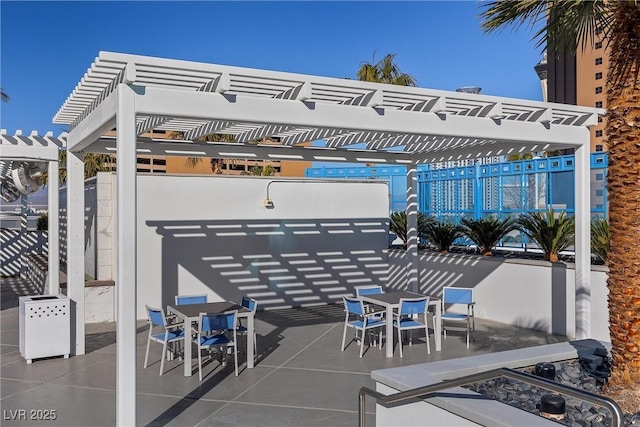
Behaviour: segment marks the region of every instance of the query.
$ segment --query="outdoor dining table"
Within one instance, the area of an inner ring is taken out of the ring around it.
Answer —
[[[385,307],[387,320],[386,325],[386,336],[388,341],[391,336],[391,346],[387,341],[386,350],[386,357],[393,357],[393,310],[399,308],[400,298],[413,298],[426,296],[415,293],[406,291],[392,291],[379,294],[360,295],[360,300]],[[429,297],[429,306],[435,307],[434,314],[434,324],[435,346],[435,351],[441,351],[441,302],[439,298]]]
[[[247,342],[246,346],[247,352],[247,368],[254,368],[254,354],[255,350],[253,344],[254,322],[254,312],[231,301],[223,301],[217,302],[182,305],[168,305],[167,312],[175,315],[183,319],[185,327],[185,339],[190,336],[187,328],[193,323],[199,321],[200,313],[221,313],[233,310],[237,310],[237,318],[247,318]],[[185,351],[184,376],[188,377],[193,374],[191,361],[192,361],[192,344],[185,342]]]

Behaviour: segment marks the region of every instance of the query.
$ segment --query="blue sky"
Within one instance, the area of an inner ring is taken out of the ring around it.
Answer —
[[[540,84],[533,67],[541,59],[541,52],[530,39],[533,33],[522,29],[517,32],[506,31],[488,35],[480,31],[480,3],[475,1],[351,2],[308,1],[304,2],[244,2],[150,2],[113,2],[1,1],[0,6],[1,29],[0,50],[0,85],[10,97],[10,102],[0,104],[0,126],[12,134],[17,130],[61,133],[66,127],[52,123],[52,118],[101,50],[337,77],[353,78],[362,62],[381,58],[388,53],[397,53],[396,62],[402,71],[413,75],[421,87],[450,90],[463,86],[481,86],[483,94],[537,100],[542,100]]]

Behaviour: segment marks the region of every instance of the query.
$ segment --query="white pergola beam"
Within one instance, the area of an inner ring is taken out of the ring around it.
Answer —
[[[0,156],[4,160],[19,160],[42,161],[58,161],[59,148],[57,146],[41,147],[26,145],[18,145],[2,144],[0,147]]]
[[[76,355],[85,354],[85,267],[84,238],[85,234],[84,183],[84,154],[68,151],[66,164],[67,174],[67,269],[67,295],[72,302],[72,326],[72,345],[71,352]],[[73,133],[69,133],[69,144],[73,139]]]
[[[73,138],[69,137],[67,144],[67,149],[74,152],[85,150],[91,143],[116,127],[116,109],[117,93],[112,93],[104,100],[83,120],[72,130]]]
[[[136,372],[137,298],[137,228],[136,133],[135,111],[133,90],[125,84],[120,84],[117,90],[118,98],[117,109],[117,156],[118,162],[116,182],[117,191],[116,208],[116,289],[117,311],[116,338],[117,349],[116,362],[116,386],[117,426],[132,426],[136,424]]]
[[[591,189],[589,133],[585,127],[584,131],[586,143],[575,150],[574,180],[575,190],[575,241],[574,245],[575,255],[575,339],[586,339],[591,337],[591,281],[590,277],[591,265],[590,234],[591,215],[590,206],[590,193]]]
[[[139,137],[136,146],[139,155],[151,155],[201,157],[226,158],[242,157],[266,160],[331,161],[346,163],[372,163],[403,164],[410,162],[411,157],[408,153],[398,152],[383,152],[370,150],[328,149],[320,147],[299,147],[264,144],[264,145],[213,142],[209,143],[202,142],[159,140]],[[103,137],[91,146],[94,151],[104,153],[115,154],[116,144],[115,138]]]
[[[47,184],[48,190],[48,248],[48,293],[52,295],[60,294],[59,280],[60,274],[59,245],[59,231],[60,227],[59,220],[59,163],[56,157],[56,161],[49,161],[48,166],[48,180]],[[56,146],[56,152],[58,151]]]
[[[503,120],[498,123],[491,119],[451,115],[441,119],[437,114],[394,110],[386,110],[381,115],[376,109],[325,103],[315,103],[312,108],[302,102],[294,102],[265,98],[242,96],[236,96],[229,99],[222,95],[214,93],[180,91],[151,87],[147,87],[144,94],[136,97],[136,108],[139,113],[146,115],[157,115],[237,122],[252,122],[329,129],[349,129],[366,132],[431,135],[449,137],[453,133],[456,137],[547,144],[556,144],[560,141],[566,144],[581,145],[583,136],[580,127],[549,125],[555,129],[550,132],[550,127],[538,122],[520,122]]]

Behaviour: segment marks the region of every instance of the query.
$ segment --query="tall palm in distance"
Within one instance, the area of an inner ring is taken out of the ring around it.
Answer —
[[[417,86],[417,80],[412,76],[402,72],[394,61],[397,54],[388,54],[376,63],[375,60],[375,51],[371,62],[362,62],[360,67],[357,72],[357,76],[358,80],[363,81],[379,83],[384,83],[403,86]]]
[[[622,385],[640,394],[640,248],[637,243],[640,231],[640,134],[640,0],[554,1],[515,0],[511,1],[491,1],[484,4],[480,17],[484,31],[490,32],[508,27],[517,28],[524,24],[545,23],[533,38],[538,40],[537,46],[549,49],[548,56],[563,52],[575,53],[577,49],[595,45],[595,35],[602,31],[610,49],[609,67],[606,83],[607,94],[606,131],[609,157],[607,185],[609,207],[610,249],[608,255],[608,298],[610,329],[612,344],[612,371],[607,387],[610,394]]]
[[[233,135],[215,134],[208,134],[197,139],[197,141],[222,142],[235,142],[235,138]],[[222,174],[223,159],[217,158],[210,158],[210,163],[212,174]],[[203,161],[203,157],[188,157],[185,162],[186,166],[190,168],[194,168]],[[169,132],[167,136],[171,139],[183,139],[184,135],[180,132]]]

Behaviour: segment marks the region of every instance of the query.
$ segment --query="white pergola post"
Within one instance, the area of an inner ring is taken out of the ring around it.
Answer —
[[[60,293],[59,284],[59,273],[60,269],[59,254],[59,161],[49,161],[48,166],[48,237],[48,293],[54,295]]]
[[[586,143],[575,150],[575,280],[575,339],[585,339],[591,337],[591,288],[590,273],[591,261],[590,238],[590,155],[587,135],[585,139]],[[584,131],[588,134],[588,130]]]
[[[85,254],[84,250],[85,222],[84,191],[84,154],[80,152],[74,152],[69,149],[67,153],[67,295],[72,302],[72,325],[72,353],[79,355],[85,354]],[[69,146],[72,147],[70,134],[69,139]]]
[[[116,237],[116,302],[117,312],[116,341],[117,345],[116,386],[116,424],[120,426],[134,426],[136,422],[136,349],[137,324],[136,320],[137,260],[136,251],[137,229],[136,137],[135,94],[132,88],[125,84],[119,84],[117,91],[116,125],[117,129],[117,162]]]
[[[407,208],[406,212],[407,216],[407,248],[406,252],[407,258],[407,289],[412,292],[419,292],[418,249],[418,222],[417,217],[418,211],[417,184],[417,174],[416,163],[412,163],[407,165]]]

